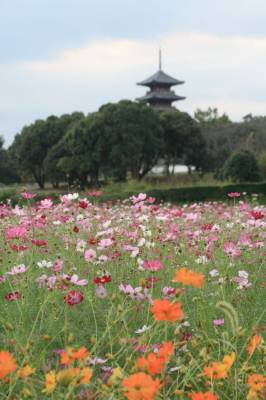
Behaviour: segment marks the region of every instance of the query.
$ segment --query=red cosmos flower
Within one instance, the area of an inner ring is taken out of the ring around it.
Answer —
[[[262,219],[264,218],[264,214],[262,212],[254,210],[253,209],[250,213],[251,216],[256,220]]]
[[[101,277],[97,277],[94,279],[94,283],[97,284],[101,284],[103,285],[112,281],[111,276],[109,275],[104,275]]]
[[[79,208],[86,209],[87,208],[89,203],[87,201],[83,200],[81,200],[80,202],[79,200],[78,206]]]
[[[47,246],[48,245],[48,241],[47,240],[43,240],[33,239],[31,240],[32,244],[33,244],[39,247],[43,246]]]
[[[80,291],[72,290],[74,291],[70,291],[64,298],[64,300],[68,305],[73,306],[79,304],[83,301],[84,297],[83,293]]]
[[[18,252],[22,252],[28,249],[28,247],[23,245],[18,245],[14,243],[10,245],[11,249],[14,251]]]
[[[79,232],[79,228],[76,226],[74,226],[73,231],[73,232],[78,233]]]
[[[5,297],[6,300],[11,301],[15,301],[20,299],[21,297],[21,296],[20,292],[16,291],[15,292],[11,292],[6,294]]]
[[[203,226],[203,230],[206,231],[210,231],[211,230],[213,225],[209,223],[208,223],[204,225]]]

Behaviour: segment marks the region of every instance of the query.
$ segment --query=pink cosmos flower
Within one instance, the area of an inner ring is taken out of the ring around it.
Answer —
[[[73,284],[80,286],[84,286],[88,284],[88,280],[84,279],[79,280],[79,279],[78,275],[74,274],[70,279],[70,282]]]
[[[241,193],[237,192],[230,192],[229,194],[228,192],[228,197],[233,198],[237,198],[241,196]]]
[[[132,202],[134,205],[138,203],[138,202],[142,202],[146,200],[147,196],[145,193],[139,193],[138,196],[134,196],[134,194],[131,198]]]
[[[40,201],[40,208],[43,209],[48,209],[52,207],[53,205],[53,201],[49,198],[45,199]]]
[[[234,242],[226,242],[224,245],[224,250],[226,254],[230,257],[234,258],[240,256],[242,252],[241,251],[236,245]]]
[[[101,191],[90,191],[92,192],[88,192],[88,196],[89,195],[93,197],[99,197],[104,193]]]
[[[93,249],[89,249],[85,251],[84,256],[85,260],[88,262],[92,262],[96,259],[97,255],[95,250]]]
[[[109,238],[104,239],[100,240],[98,245],[98,249],[102,250],[107,248],[111,246],[113,243],[113,241]]]
[[[224,319],[215,319],[217,320],[213,320],[213,325],[216,326],[223,326],[224,324]]]
[[[26,236],[27,232],[27,231],[26,227],[22,226],[13,226],[15,227],[8,228],[5,232],[7,239],[14,239],[19,238],[17,239],[22,239]]]
[[[164,266],[159,259],[154,259],[156,260],[145,260],[143,264],[143,267],[148,270],[152,272],[155,272],[160,270],[164,268]]]
[[[7,272],[6,275],[15,275],[23,273],[25,273],[27,270],[26,266],[23,264],[19,264],[21,265],[15,266],[13,267],[10,272]]]
[[[23,198],[29,200],[35,197],[37,195],[34,193],[22,192],[21,195]]]
[[[100,298],[106,298],[107,296],[107,291],[104,285],[102,284],[101,284],[97,286],[96,291],[96,293],[95,291],[97,297]]]
[[[59,259],[55,261],[52,268],[53,272],[55,272],[55,273],[59,272],[63,269],[64,265],[64,261],[60,259]]]

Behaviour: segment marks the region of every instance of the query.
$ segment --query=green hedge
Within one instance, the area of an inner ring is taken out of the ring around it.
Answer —
[[[223,201],[228,200],[228,193],[233,192],[239,192],[241,193],[246,192],[248,196],[249,196],[255,193],[259,195],[258,199],[260,203],[266,204],[266,182],[261,183],[250,183],[221,186],[200,186],[181,188],[175,188],[163,190],[163,189],[146,190],[147,195],[156,198],[157,202],[187,203],[209,201]],[[6,189],[1,191],[0,192],[0,203],[6,203],[10,200],[12,204],[25,204],[25,200],[22,199],[20,194],[13,189]],[[105,194],[93,201],[102,202],[123,200],[137,194],[136,192],[130,192],[126,193]],[[48,193],[46,192],[38,192],[36,197],[34,198],[35,202],[48,197],[52,197],[55,201],[59,199],[60,194],[55,192]]]
[[[258,194],[260,202],[266,203],[266,182],[261,183],[250,183],[221,186],[200,186],[166,189],[167,190],[159,189],[149,190],[145,192],[148,196],[155,197],[158,202],[165,201],[163,202],[182,203],[187,202],[189,203],[197,201],[197,202],[210,201],[223,201],[228,200],[228,193],[233,192],[247,193],[247,195]],[[103,195],[100,199],[102,201],[113,201],[126,199],[138,193],[124,193],[122,194]]]

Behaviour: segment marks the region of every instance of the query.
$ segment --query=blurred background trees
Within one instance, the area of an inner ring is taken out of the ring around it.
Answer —
[[[218,109],[196,110],[193,118],[187,113],[176,110],[172,111],[158,112],[143,104],[125,100],[116,103],[110,103],[102,106],[99,111],[88,115],[76,112],[58,117],[50,116],[45,120],[38,120],[22,129],[16,136],[12,144],[8,149],[4,149],[2,139],[0,139],[0,183],[7,184],[18,182],[35,182],[43,189],[47,181],[57,188],[60,183],[66,183],[84,188],[88,185],[97,186],[101,180],[123,182],[130,178],[139,180],[146,176],[158,162],[165,165],[166,177],[174,173],[174,165],[179,164],[186,165],[191,173],[194,169],[201,174],[211,171],[217,179],[227,179],[239,181],[250,181],[266,179],[266,117],[254,117],[250,114],[244,117],[242,122],[232,122],[226,114],[219,115]]]

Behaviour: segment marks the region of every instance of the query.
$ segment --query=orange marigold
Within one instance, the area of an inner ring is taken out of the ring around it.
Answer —
[[[172,303],[167,299],[163,299],[165,300],[155,300],[153,305],[152,308],[152,312],[155,319],[155,320],[159,321],[163,321],[174,322],[178,320],[182,320],[184,316],[183,310],[182,309],[182,305],[180,302]]]
[[[262,336],[258,334],[255,334],[251,339],[247,348],[247,350],[250,355],[250,357],[252,356],[255,350],[262,342]]]
[[[159,379],[154,380],[147,374],[142,372],[133,374],[127,378],[123,381],[123,385],[126,390],[125,393],[125,397],[129,400],[154,400],[155,396],[158,394],[161,386]]]
[[[204,274],[199,272],[200,273],[194,272],[184,267],[177,271],[175,277],[173,281],[182,283],[187,286],[193,286],[197,288],[201,288],[203,286],[205,279]]]
[[[224,358],[222,362],[213,362],[211,365],[204,368],[204,373],[208,378],[217,380],[218,379],[222,379],[227,377],[228,373],[232,366],[236,358],[235,352],[233,352],[229,355],[224,356]]]
[[[199,392],[190,394],[189,397],[193,400],[219,400],[218,396],[213,393],[214,392],[209,391],[207,392]]]
[[[16,370],[18,366],[17,366],[15,357],[9,352],[7,351],[0,351],[0,379],[6,378],[5,377]]]

